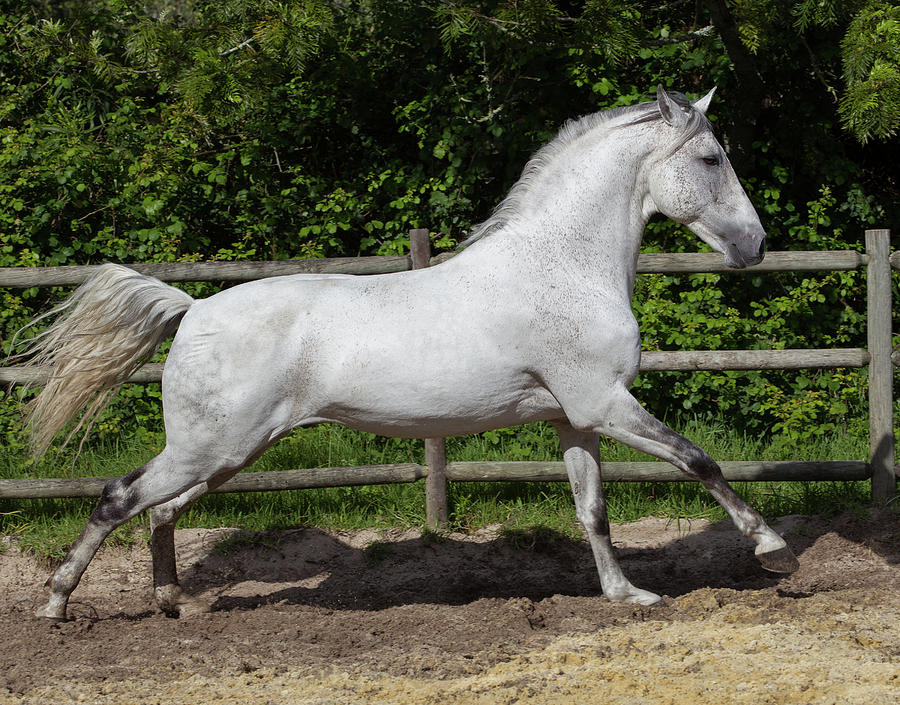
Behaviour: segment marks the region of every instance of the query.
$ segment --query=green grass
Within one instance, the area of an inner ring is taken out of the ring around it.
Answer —
[[[310,526],[339,529],[421,527],[425,521],[422,482],[408,484],[258,493],[212,495],[202,499],[182,519],[178,526],[208,528],[228,526],[253,531]],[[466,531],[500,523],[506,532],[530,534],[535,528],[571,537],[580,534],[567,483],[451,483],[449,493],[451,529]],[[252,468],[257,471],[307,467],[424,462],[423,441],[382,438],[329,425],[299,431],[270,449]],[[59,558],[82,529],[96,499],[59,499],[55,500],[0,500],[0,534],[15,535],[20,546],[50,560]],[[800,460],[865,459],[867,452],[866,439],[850,436],[835,436],[797,449],[781,441],[747,437],[723,427],[687,421],[678,430],[720,460]],[[153,442],[120,442],[95,445],[75,458],[70,451],[34,464],[17,454],[0,454],[0,477],[118,476],[141,465],[162,449],[162,437]],[[725,518],[722,510],[702,487],[694,483],[610,483],[606,488],[611,521],[623,522],[651,515],[678,518]],[[735,488],[767,517],[801,512],[827,514],[862,506],[868,501],[869,482],[817,482],[809,483],[737,483]],[[561,460],[555,434],[548,425],[540,424],[447,441],[449,461],[495,460]],[[122,546],[147,537],[147,518],[139,517],[115,532],[108,541]],[[610,441],[600,448],[606,461],[644,460],[647,456]]]

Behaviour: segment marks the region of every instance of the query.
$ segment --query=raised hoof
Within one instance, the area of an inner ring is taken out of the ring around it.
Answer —
[[[785,546],[784,547],[768,552],[756,554],[763,568],[771,572],[782,574],[787,574],[792,573],[799,568],[799,562],[789,547]]]

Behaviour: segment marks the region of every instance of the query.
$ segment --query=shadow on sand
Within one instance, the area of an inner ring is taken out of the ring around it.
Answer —
[[[421,537],[414,532],[377,534],[352,540],[315,529],[302,529],[280,532],[242,532],[218,549],[206,552],[181,570],[184,588],[213,600],[213,610],[242,610],[280,602],[338,609],[376,610],[414,604],[463,604],[485,598],[527,598],[535,602],[554,595],[599,596],[601,591],[588,544],[547,530],[499,535],[482,532],[475,536]],[[753,555],[752,545],[728,522],[688,526],[656,519],[642,529],[639,540],[634,540],[634,524],[612,529],[623,569],[635,585],[674,598],[704,587],[755,590],[778,587],[788,594],[807,596],[810,590],[840,589],[841,571],[824,581],[821,575],[805,580],[803,574],[813,572],[811,563],[857,554],[884,564],[900,564],[900,513],[883,509],[864,516],[813,517],[787,516],[774,523],[801,561],[801,569],[792,576],[781,576],[763,571]]]

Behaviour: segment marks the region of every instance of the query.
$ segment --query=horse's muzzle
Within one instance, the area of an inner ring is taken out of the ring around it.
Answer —
[[[764,259],[766,251],[765,235],[762,237],[755,254],[748,254],[742,251],[737,245],[733,243],[728,246],[724,253],[726,265],[732,268],[739,269],[758,264]]]
[[[755,256],[751,258],[745,259],[746,266],[752,266],[760,263],[764,259],[766,252],[766,241],[764,236],[759,244],[758,250]]]

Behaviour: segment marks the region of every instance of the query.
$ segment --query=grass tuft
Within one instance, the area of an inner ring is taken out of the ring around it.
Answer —
[[[392,556],[394,552],[389,542],[375,540],[369,543],[363,550],[363,554],[367,561],[371,563],[378,563],[383,561]]]

